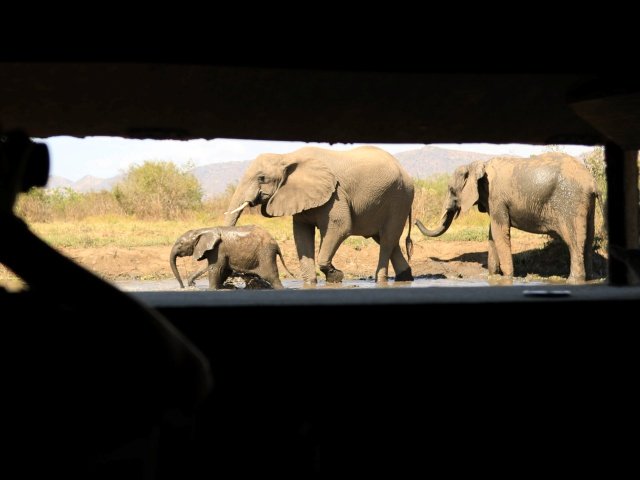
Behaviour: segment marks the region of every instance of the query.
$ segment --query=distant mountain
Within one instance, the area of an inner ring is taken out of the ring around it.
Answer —
[[[496,155],[485,154],[445,149],[432,146],[424,146],[418,149],[405,151],[394,155],[413,178],[426,178],[436,174],[453,172],[458,166],[480,160],[487,160]],[[216,196],[224,192],[228,185],[237,183],[252,160],[215,163],[197,167],[191,170],[202,186],[205,199]],[[86,176],[76,182],[54,176],[50,178],[47,188],[68,187],[80,192],[110,190],[123,176],[119,175],[106,179],[102,179],[91,176]]]
[[[497,155],[482,154],[480,153],[452,150],[431,146],[423,146],[421,148],[398,153],[394,155],[411,176],[415,178],[427,178],[433,175],[443,173],[452,173],[458,166],[481,160],[487,160]]]
[[[70,188],[78,192],[83,193],[94,191],[110,190],[122,179],[123,175],[122,174],[105,179],[100,178],[89,175],[83,177],[79,180],[75,182],[62,177],[55,176],[51,176],[46,186],[47,189],[64,188]]]
[[[98,178],[90,175],[84,177],[77,181],[74,185],[74,189],[82,193],[87,192],[93,191],[110,190],[123,178],[122,174],[116,176],[105,179]]]
[[[252,160],[242,161],[215,163],[197,167],[190,171],[198,180],[202,187],[205,199],[216,196],[224,192],[228,185],[237,183]]]
[[[444,149],[431,146],[425,146],[419,149],[397,153],[395,156],[411,176],[415,178],[426,178],[437,173],[451,173],[457,166],[479,160],[486,160],[495,156],[484,154]],[[203,188],[205,198],[221,194],[229,184],[237,183],[252,160],[237,162],[216,163],[198,167],[191,171],[200,182]]]
[[[63,177],[55,176],[51,175],[49,178],[46,187],[47,189],[64,188],[73,188],[74,182]]]

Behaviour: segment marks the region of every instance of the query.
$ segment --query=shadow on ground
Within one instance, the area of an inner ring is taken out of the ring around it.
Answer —
[[[570,272],[570,259],[568,247],[563,241],[552,239],[543,248],[527,250],[513,255],[514,277],[525,277],[529,275],[537,275],[543,277],[557,276],[562,277],[568,277]],[[594,249],[593,258],[593,268],[591,278],[604,278],[607,274],[607,259]],[[462,254],[449,260],[467,262],[480,263],[483,268],[487,269],[487,251]]]

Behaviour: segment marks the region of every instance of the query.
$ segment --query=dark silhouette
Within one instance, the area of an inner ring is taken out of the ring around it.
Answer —
[[[157,478],[178,470],[189,441],[195,415],[211,389],[212,381],[207,359],[163,316],[63,256],[32,233],[24,222],[12,213],[17,193],[46,183],[48,172],[48,152],[45,145],[32,142],[23,132],[10,132],[0,136],[0,261],[23,279],[27,290],[11,293],[0,287],[0,292],[5,360],[4,405],[4,458],[14,465],[4,467],[24,478],[38,478],[36,474],[84,478]]]

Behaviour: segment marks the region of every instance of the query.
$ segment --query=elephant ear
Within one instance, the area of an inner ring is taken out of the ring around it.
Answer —
[[[478,183],[485,174],[485,166],[484,162],[474,162],[468,166],[468,171],[466,179],[460,195],[460,204],[462,213],[466,212],[479,200]]]
[[[216,232],[207,232],[200,235],[196,242],[194,249],[193,256],[197,261],[202,260],[207,252],[214,249],[215,247],[221,240],[220,234]]]
[[[337,185],[337,180],[326,162],[319,158],[305,158],[283,163],[283,180],[266,205],[266,211],[268,215],[273,216],[291,215],[323,205],[332,197]]]

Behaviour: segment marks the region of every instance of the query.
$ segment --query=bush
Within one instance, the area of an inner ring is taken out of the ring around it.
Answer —
[[[432,224],[438,220],[442,213],[443,206],[448,190],[448,184],[450,177],[448,174],[439,174],[425,179],[419,179],[414,181],[415,193],[413,207],[413,214],[414,220],[418,217],[424,224]]]
[[[208,212],[214,218],[222,216],[227,209],[237,186],[237,183],[231,183],[226,187],[224,192],[218,195],[219,196],[212,197],[206,200],[203,205],[204,210]]]
[[[51,190],[40,188],[32,188],[28,193],[19,195],[15,212],[27,222],[48,222],[66,220],[82,220],[90,216],[105,215],[123,215],[123,211],[112,193],[107,191],[83,193],[79,193],[69,188],[59,188]]]
[[[604,159],[604,148],[600,146],[596,146],[590,153],[586,155],[584,163],[591,173],[596,181],[598,189],[603,196],[603,198],[606,198],[606,171]]]
[[[606,167],[604,159],[604,147],[600,146],[596,146],[590,153],[585,156],[584,163],[595,179],[598,190],[601,195],[601,202],[596,206],[595,219],[595,250],[603,249],[607,249],[607,236],[605,218],[605,209],[607,194],[606,171]]]
[[[142,165],[130,167],[124,179],[113,189],[115,197],[125,212],[134,215],[139,218],[172,219],[178,218],[188,211],[199,210],[202,206],[202,190],[195,176],[178,167],[171,162],[164,162],[146,161]]]
[[[228,209],[232,197],[237,187],[237,183],[229,183],[226,187],[224,192],[215,197],[210,198],[204,202],[203,207],[207,214],[214,218],[223,218],[223,214]],[[254,215],[261,215],[261,206],[259,204],[253,207],[248,207],[244,209],[243,216]]]
[[[32,188],[26,193],[19,194],[16,203],[16,214],[27,222],[48,222],[53,220],[53,217],[50,206],[47,191],[43,188]]]

